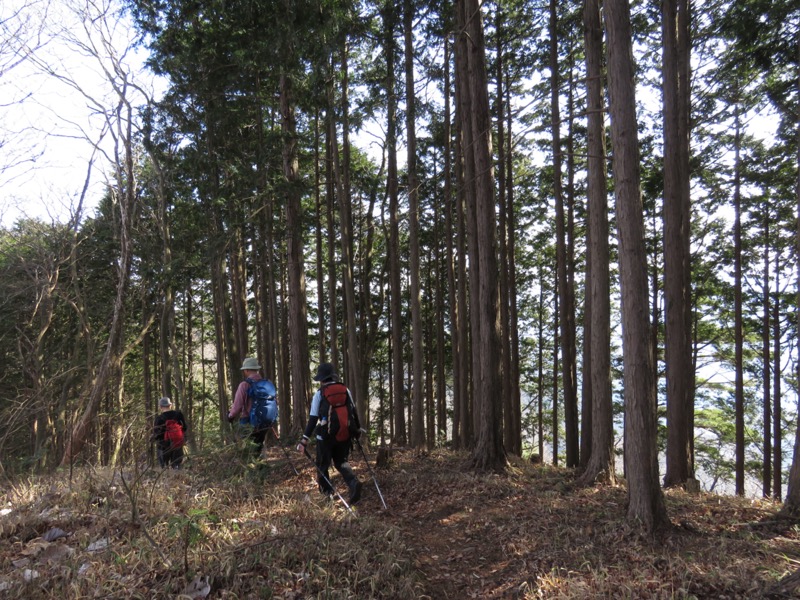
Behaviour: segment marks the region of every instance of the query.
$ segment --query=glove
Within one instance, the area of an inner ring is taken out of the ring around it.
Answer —
[[[235,417],[231,415],[228,415],[227,419],[229,423],[233,423],[235,419]]]
[[[304,435],[296,447],[296,450],[301,453],[304,453],[307,445],[308,443],[308,437]]]

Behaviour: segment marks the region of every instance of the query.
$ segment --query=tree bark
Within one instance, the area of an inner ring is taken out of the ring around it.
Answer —
[[[764,218],[764,257],[762,289],[762,305],[763,309],[762,322],[762,373],[763,401],[762,405],[763,413],[763,449],[762,476],[762,494],[764,498],[769,498],[772,493],[771,489],[772,479],[772,450],[771,441],[772,431],[771,384],[770,371],[771,367],[770,344],[770,319],[771,315],[769,277],[770,269],[769,246],[769,228],[768,219]]]
[[[693,399],[694,375],[691,358],[691,295],[689,123],[689,5],[687,0],[664,0],[662,6],[663,68],[664,176],[664,229],[665,358],[667,389],[667,440],[665,486],[681,485],[694,476],[692,449]]]
[[[511,108],[511,92],[510,77],[506,74],[507,80],[505,88],[506,96],[506,114],[507,118],[505,163],[507,191],[506,198],[506,215],[508,266],[507,276],[509,283],[508,297],[509,309],[510,353],[511,353],[509,378],[511,382],[513,433],[514,437],[513,441],[505,440],[509,448],[518,455],[522,456],[522,416],[520,374],[520,340],[518,322],[517,295],[516,244],[517,231],[516,226],[516,217],[514,205],[514,184],[513,169],[514,161],[512,128],[513,114]]]
[[[611,335],[610,330],[610,277],[609,272],[610,256],[608,238],[609,234],[606,175],[606,155],[602,71],[602,32],[599,0],[584,0],[585,47],[587,77],[588,215],[589,219],[588,234],[589,240],[587,266],[589,284],[587,310],[591,315],[589,334],[589,376],[590,382],[592,443],[589,459],[581,481],[586,484],[601,480],[612,483],[616,480],[614,447],[610,360]]]
[[[126,86],[115,87],[118,93],[117,104],[106,117],[115,135],[115,187],[109,192],[113,194],[117,220],[115,224],[118,243],[118,255],[115,262],[116,292],[111,314],[107,343],[94,381],[88,393],[88,398],[81,417],[75,425],[68,440],[61,462],[62,466],[71,464],[86,442],[88,433],[97,415],[98,409],[109,384],[119,367],[122,357],[121,352],[122,338],[125,321],[125,303],[129,282],[133,254],[132,229],[137,220],[136,211],[137,179],[134,167],[134,137],[133,126],[134,108],[125,94]]]
[[[735,98],[734,165],[734,299],[735,385],[735,495],[743,496],[745,492],[744,470],[745,462],[744,400],[743,359],[742,293],[741,193],[740,171],[741,167],[740,153],[741,141],[739,110],[739,99]]]
[[[306,294],[301,196],[298,186],[298,168],[296,121],[292,82],[290,74],[282,73],[280,78],[281,128],[283,136],[283,171],[285,182],[288,285],[286,299],[288,318],[288,333],[290,357],[290,384],[294,413],[301,415],[305,414],[305,405],[309,396],[310,384],[306,308]]]
[[[800,514],[800,414],[798,414],[798,420],[794,444],[792,462],[789,475],[786,497],[781,512],[795,516]],[[796,201],[797,213],[795,237],[795,254],[800,254],[800,168],[797,172],[796,189]],[[795,302],[797,307],[800,311],[800,263],[798,263],[796,276],[797,288]],[[800,121],[795,132],[797,143],[797,165],[800,167]],[[796,41],[798,62],[800,62],[800,31],[798,31]],[[798,363],[796,374],[800,381],[800,363]],[[796,83],[800,90],[800,76],[799,75]]]
[[[776,284],[775,300],[773,304],[773,316],[772,320],[773,330],[773,383],[774,387],[773,394],[773,413],[772,417],[773,431],[773,454],[772,459],[773,465],[772,469],[773,477],[772,494],[775,499],[780,500],[782,493],[782,475],[783,471],[782,460],[782,428],[781,421],[782,417],[781,396],[781,358],[780,299],[780,252],[776,252],[775,262]]]
[[[416,136],[416,113],[414,67],[413,26],[414,7],[412,0],[404,0],[405,79],[406,105],[407,172],[409,209],[408,215],[409,231],[409,252],[410,306],[412,321],[412,394],[413,401],[411,440],[413,447],[420,448],[425,445],[425,438],[423,384],[425,376],[423,366],[423,355],[425,347],[422,328],[420,276],[419,217],[419,194],[417,177]]]
[[[467,75],[464,92],[469,94],[471,111],[463,125],[471,127],[473,146],[473,174],[475,178],[475,195],[468,196],[477,239],[470,252],[470,284],[478,290],[472,294],[478,299],[473,308],[475,315],[472,319],[473,345],[473,365],[477,366],[474,403],[477,419],[477,442],[471,457],[473,467],[482,470],[497,470],[505,465],[505,454],[502,443],[501,405],[495,393],[499,389],[500,363],[500,334],[496,247],[496,223],[490,116],[483,27],[479,1],[475,0],[461,0],[456,3],[460,38],[466,37],[466,45],[456,47],[467,51],[467,72],[461,71],[458,75]]]
[[[397,158],[397,104],[395,66],[395,40],[396,16],[394,3],[388,2],[383,9],[384,35],[384,48],[386,55],[387,68],[385,85],[387,96],[387,191],[389,198],[389,284],[391,335],[391,342],[393,417],[393,443],[401,446],[406,444],[406,425],[404,409],[405,394],[403,374],[402,295],[400,258],[398,169]]]
[[[640,523],[648,531],[653,531],[669,524],[658,476],[656,402],[651,334],[648,312],[647,268],[640,178],[630,11],[628,0],[605,0],[604,13],[608,44],[609,87],[613,152],[613,168],[616,200],[617,230],[622,298],[622,323],[625,416],[627,434],[625,460],[628,483],[628,519]]]
[[[579,463],[578,427],[576,373],[575,368],[576,354],[573,306],[568,279],[568,252],[566,238],[564,204],[562,185],[562,145],[560,133],[561,122],[559,110],[559,95],[560,87],[556,0],[550,0],[550,50],[549,57],[551,77],[550,85],[551,101],[551,118],[553,165],[553,191],[555,207],[556,234],[557,274],[560,315],[561,370],[564,408],[566,467],[576,467]]]

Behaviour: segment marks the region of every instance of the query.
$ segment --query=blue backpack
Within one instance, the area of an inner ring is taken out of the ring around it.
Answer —
[[[252,400],[251,408],[249,417],[251,425],[256,428],[263,428],[270,427],[277,418],[278,414],[278,407],[276,399],[276,389],[273,383],[267,379],[262,379],[255,381],[247,379],[250,386],[248,393]]]

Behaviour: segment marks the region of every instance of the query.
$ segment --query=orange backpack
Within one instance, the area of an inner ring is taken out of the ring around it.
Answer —
[[[353,405],[349,400],[347,388],[343,383],[333,382],[322,386],[322,397],[329,404],[328,417],[328,438],[339,442],[343,442],[355,437],[358,431],[358,427]]]

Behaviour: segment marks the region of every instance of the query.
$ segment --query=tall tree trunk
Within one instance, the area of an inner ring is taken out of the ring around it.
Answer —
[[[456,335],[459,352],[456,358],[459,362],[454,374],[458,376],[460,392],[458,399],[461,426],[459,432],[460,448],[472,448],[474,441],[474,431],[472,413],[472,373],[470,368],[471,358],[470,313],[468,308],[469,282],[467,267],[467,232],[466,199],[468,184],[466,180],[465,153],[464,146],[469,135],[463,131],[463,124],[460,116],[463,110],[468,110],[469,100],[464,101],[458,77],[456,77],[455,85],[456,111],[456,130],[454,154],[455,158],[455,178],[457,183],[455,194],[456,244],[456,292],[459,320],[459,327],[456,331]],[[467,59],[462,54],[454,52],[456,62]],[[463,42],[457,39],[454,47]]]
[[[763,308],[762,323],[762,355],[763,415],[763,445],[762,480],[762,494],[765,499],[771,496],[772,473],[771,469],[772,465],[772,426],[771,422],[772,412],[770,395],[772,391],[770,377],[771,362],[770,351],[770,316],[771,318],[769,277],[770,271],[769,244],[769,228],[768,219],[765,218],[764,229],[764,267],[762,287],[762,304]]]
[[[476,358],[472,363],[478,366],[474,399],[475,413],[479,414],[476,445],[471,458],[473,467],[482,470],[494,470],[505,466],[505,454],[502,444],[502,423],[500,417],[501,404],[496,398],[500,373],[500,335],[496,248],[496,222],[492,158],[491,129],[483,25],[479,2],[475,0],[460,0],[456,3],[459,38],[466,37],[466,45],[456,47],[467,50],[467,71],[456,72],[464,78],[465,92],[469,94],[471,110],[468,123],[462,125],[471,127],[474,146],[473,159],[473,173],[475,177],[475,195],[471,197],[471,219],[475,224],[476,242],[470,254],[470,279],[472,287],[477,285],[477,303],[473,306],[476,317],[472,319],[474,339],[472,353]]]
[[[544,284],[544,277],[540,276],[539,294],[537,312],[538,330],[537,353],[537,430],[539,458],[543,463],[544,457]],[[539,268],[541,274],[542,267]]]
[[[329,353],[329,363],[338,364],[340,357],[338,336],[339,332],[337,304],[337,271],[336,252],[338,235],[335,223],[336,188],[334,164],[335,138],[330,137],[335,133],[335,124],[330,122],[335,118],[335,109],[330,103],[327,108],[325,132],[326,146],[326,205],[327,241],[327,278],[328,313],[329,319],[328,323]],[[328,89],[329,98],[333,98],[333,89]],[[330,76],[328,85],[333,87],[333,78]]]
[[[446,243],[447,277],[448,303],[451,328],[451,345],[453,384],[452,401],[453,411],[451,437],[453,447],[457,449],[462,445],[461,427],[462,419],[461,409],[463,392],[461,381],[460,356],[462,352],[459,333],[463,325],[457,295],[456,271],[457,273],[456,255],[457,243],[456,230],[453,223],[456,209],[453,188],[453,167],[452,162],[453,150],[451,124],[452,118],[450,64],[451,49],[449,36],[444,37],[444,124],[444,202],[445,240],[454,240],[454,243]]]
[[[662,6],[664,126],[664,205],[665,333],[665,357],[667,388],[667,440],[665,486],[681,485],[693,476],[692,440],[694,374],[691,359],[691,287],[689,163],[689,0],[664,0]]]
[[[160,354],[162,369],[162,393],[173,397],[176,408],[184,410],[183,402],[185,395],[185,388],[180,367],[180,356],[176,342],[175,296],[172,257],[172,239],[168,201],[166,189],[166,177],[159,156],[152,151],[152,142],[148,139],[146,143],[151,162],[157,176],[156,193],[158,204],[156,219],[162,246],[162,266],[164,274],[163,300],[159,338],[161,345]],[[193,437],[190,443],[194,445]]]
[[[505,88],[506,96],[506,113],[507,117],[505,165],[506,175],[506,223],[507,233],[508,271],[507,275],[508,281],[509,322],[511,355],[509,378],[511,382],[513,432],[514,438],[506,441],[513,452],[520,456],[522,455],[522,416],[520,374],[520,343],[518,322],[516,268],[516,218],[514,206],[513,149],[512,125],[513,115],[511,108],[511,91],[510,78],[507,74],[507,80]]]
[[[773,396],[773,413],[772,417],[773,431],[773,451],[772,462],[773,484],[772,489],[774,498],[780,501],[782,493],[782,432],[781,421],[782,417],[781,396],[781,359],[780,302],[780,252],[776,252],[775,264],[776,290],[773,306],[773,316],[772,320],[773,330],[773,383],[774,387]]]
[[[433,311],[428,311],[428,321],[432,330],[435,331],[436,347],[435,359],[431,355],[431,371],[435,373],[435,389],[436,423],[435,438],[427,440],[429,448],[433,448],[438,442],[447,440],[447,354],[445,344],[445,334],[447,307],[447,276],[450,271],[449,266],[445,262],[445,254],[443,250],[441,241],[446,240],[447,246],[451,246],[452,237],[446,237],[442,211],[447,210],[447,200],[443,198],[435,203],[434,210],[434,237],[435,241],[432,273],[435,305]]]
[[[560,315],[561,369],[564,407],[566,466],[575,468],[579,463],[577,396],[575,369],[575,359],[576,355],[574,319],[571,313],[572,305],[568,281],[568,252],[566,239],[564,203],[561,179],[562,175],[562,146],[560,132],[561,122],[559,110],[559,95],[560,87],[556,0],[550,0],[550,49],[549,58],[551,77],[550,85],[551,101],[551,118],[553,165],[553,190],[555,206],[556,233],[557,274]]]
[[[464,269],[469,281],[468,290],[470,350],[467,356],[472,384],[469,397],[470,430],[474,433],[471,442],[467,447],[474,450],[474,442],[479,433],[481,413],[479,405],[482,358],[480,352],[480,286],[478,260],[479,247],[475,206],[476,197],[478,193],[475,155],[477,142],[472,122],[472,114],[475,110],[470,89],[468,56],[472,50],[463,29],[466,25],[467,17],[462,14],[459,29],[463,43],[456,42],[456,86],[459,102],[462,140],[460,148],[463,153],[463,216],[465,224],[466,243],[464,249]],[[456,4],[457,9],[466,10],[462,4]]]
[[[110,190],[116,210],[115,232],[118,240],[118,252],[115,271],[116,279],[115,299],[112,308],[107,342],[95,379],[90,389],[82,415],[71,431],[61,462],[61,466],[70,465],[86,443],[91,426],[96,418],[100,404],[121,363],[122,339],[125,321],[125,299],[128,291],[133,252],[132,230],[137,220],[136,214],[137,182],[134,165],[133,107],[123,94],[117,98],[118,103],[112,117],[117,120],[109,124],[118,135],[116,139],[118,145],[115,153],[119,160],[116,165],[115,187]]]
[[[232,212],[236,212],[235,218],[237,222],[231,230],[230,242],[228,246],[229,262],[228,274],[230,278],[232,330],[233,335],[232,358],[234,366],[238,367],[246,356],[253,354],[250,348],[247,321],[247,287],[246,282],[247,278],[244,251],[245,237],[242,224],[238,222],[241,218],[239,213],[240,207],[232,207]]]
[[[272,231],[274,215],[273,201],[274,197],[269,189],[267,178],[269,167],[267,163],[267,154],[265,138],[266,120],[264,106],[259,102],[256,109],[257,119],[257,146],[255,152],[256,168],[256,195],[252,210],[254,214],[254,237],[257,246],[254,252],[254,272],[256,340],[258,358],[263,368],[263,374],[280,386],[285,382],[277,380],[276,363],[276,350],[278,346],[274,341],[274,312],[277,306],[275,300],[276,292],[273,271],[274,241]],[[278,398],[281,432],[286,431],[291,419],[291,411],[288,394],[279,394]],[[262,98],[261,76],[256,75],[255,94],[256,98]]]
[[[293,400],[293,413],[304,415],[310,388],[310,375],[308,349],[306,307],[306,295],[301,196],[299,186],[296,122],[292,81],[290,74],[282,73],[280,78],[281,131],[283,136],[283,171],[285,182],[286,215],[287,265],[288,284],[286,302],[288,317],[288,338],[290,342],[290,378],[291,396]]]
[[[574,421],[573,429],[572,452],[575,458],[575,466],[585,466],[580,453],[583,442],[580,438],[580,432],[581,420],[578,409],[577,348],[577,338],[575,308],[575,159],[574,151],[575,139],[575,112],[574,52],[570,46],[568,50],[568,61],[569,69],[567,103],[568,132],[566,142],[566,163],[567,181],[565,199],[566,197],[566,249],[567,285],[566,298],[569,304],[567,310],[570,326],[572,362],[573,399],[571,420]]]
[[[344,291],[346,335],[345,336],[348,365],[354,365],[346,370],[353,381],[350,385],[356,398],[359,412],[366,419],[367,413],[367,395],[360,387],[359,383],[362,379],[359,375],[359,371],[363,366],[360,361],[360,351],[358,343],[355,305],[356,301],[355,296],[353,272],[352,245],[352,220],[347,206],[350,202],[350,197],[345,188],[340,172],[344,168],[339,159],[339,152],[336,140],[336,130],[329,132],[333,147],[334,177],[336,182],[339,212],[342,259],[341,269],[342,277],[342,287]],[[328,123],[333,127],[335,122],[331,119]],[[366,421],[362,425],[367,426]]]
[[[213,315],[217,382],[217,387],[220,400],[218,404],[220,427],[227,423],[227,415],[230,405],[228,401],[228,394],[230,378],[234,371],[228,361],[229,331],[227,293],[225,270],[224,252],[219,248],[219,244],[215,244],[212,250],[210,281],[212,292],[212,311]],[[217,208],[214,209],[213,232],[214,239],[220,239],[222,235],[222,227]]]
[[[479,299],[477,295],[479,290],[478,272],[473,257],[477,255],[477,238],[474,212],[468,202],[476,197],[476,191],[473,129],[471,122],[471,115],[474,109],[469,88],[468,74],[469,70],[468,55],[471,51],[465,30],[466,20],[464,3],[455,3],[457,32],[454,49],[458,131],[457,144],[458,193],[459,251],[459,278],[463,285],[459,284],[459,307],[464,309],[462,331],[462,373],[469,373],[469,387],[464,390],[464,403],[462,407],[463,447],[472,450],[477,432],[476,423],[478,412],[475,396],[480,376],[479,354],[477,350],[479,335],[477,324]],[[469,315],[465,312],[469,305]]]
[[[314,125],[315,133],[314,156],[314,178],[315,218],[316,228],[315,232],[316,264],[317,310],[318,345],[317,352],[320,363],[328,362],[326,338],[325,333],[325,315],[326,311],[325,298],[324,264],[323,251],[323,207],[321,189],[322,178],[320,165],[321,159],[319,149],[323,139],[328,139],[320,134],[320,115],[318,110],[315,115]],[[330,180],[326,180],[326,185],[330,185]]]
[[[354,244],[353,233],[352,201],[350,186],[350,155],[348,101],[348,54],[347,43],[345,39],[341,53],[342,97],[342,152],[340,161],[335,128],[330,135],[333,146],[334,176],[339,201],[340,231],[342,254],[342,285],[345,297],[346,347],[349,373],[348,384],[355,397],[359,414],[362,418],[362,425],[368,428],[368,395],[364,383],[368,380],[361,373],[366,369],[362,363],[358,337],[358,324],[356,318],[356,300],[355,293],[353,248]],[[329,122],[332,127],[336,122],[330,118]]]
[[[406,423],[404,409],[405,392],[403,376],[404,372],[403,365],[402,308],[403,304],[401,274],[399,223],[399,191],[397,155],[397,104],[395,66],[395,33],[397,16],[394,3],[387,1],[382,10],[384,33],[384,49],[386,56],[387,68],[385,85],[387,97],[387,193],[389,197],[389,296],[391,331],[391,362],[393,421],[393,443],[401,446],[406,444]]]
[[[625,461],[628,484],[628,519],[641,523],[647,531],[653,531],[669,523],[658,477],[656,402],[651,335],[648,312],[648,290],[646,252],[644,237],[643,209],[640,185],[640,167],[636,115],[630,10],[628,0],[605,0],[604,12],[608,44],[609,87],[613,152],[613,168],[615,188],[622,298],[621,305],[622,323],[625,416],[627,433]]]
[[[414,8],[412,0],[404,0],[405,77],[406,107],[407,171],[409,210],[408,218],[409,232],[410,305],[412,321],[412,393],[413,403],[411,437],[411,442],[414,447],[421,448],[425,443],[423,384],[424,380],[423,358],[424,344],[422,326],[420,289],[419,207],[419,194],[416,168],[416,132],[415,125],[416,117],[414,79],[414,67],[413,24]]]
[[[553,461],[553,465],[559,466],[559,446],[560,442],[559,427],[559,380],[558,376],[559,370],[559,352],[561,331],[560,328],[559,298],[556,292],[554,298],[553,327],[553,346],[552,401],[552,435],[553,441],[552,445]]]
[[[740,156],[741,138],[739,112],[739,101],[737,96],[735,103],[735,130],[734,134],[735,154],[734,177],[734,295],[735,313],[734,317],[735,359],[735,494],[742,496],[745,492],[744,468],[745,462],[744,405],[743,354],[742,307],[742,273],[741,188],[740,173],[741,165]]]
[[[512,159],[510,93],[506,85],[507,71],[505,39],[508,34],[505,24],[505,14],[501,9],[497,14],[498,40],[496,82],[497,86],[496,107],[498,146],[498,182],[500,282],[500,312],[502,349],[503,437],[505,450],[518,456],[522,456],[520,391],[519,382],[519,359],[515,285],[514,238],[514,220],[512,178]]]
[[[504,61],[506,28],[504,8],[499,5],[495,19],[497,50],[495,81],[497,90],[495,96],[495,112],[497,135],[497,171],[499,219],[498,227],[500,308],[502,369],[501,388],[504,448],[510,453],[519,454],[513,446],[515,424],[512,392],[510,343],[509,292],[508,253],[506,213],[508,187],[506,179],[505,162],[506,145],[505,140],[504,102],[505,96],[503,88],[504,80]]]
[[[591,421],[592,432],[590,457],[581,481],[587,484],[599,480],[614,482],[616,478],[615,467],[610,359],[611,336],[610,331],[610,284],[609,267],[610,261],[606,174],[606,159],[602,67],[602,32],[599,0],[584,0],[585,51],[587,74],[587,105],[588,123],[587,136],[588,158],[588,250],[587,269],[588,287],[587,310],[591,315],[589,333],[590,392],[592,416]]]
[[[799,412],[794,444],[792,462],[789,475],[786,497],[781,512],[795,516],[800,514],[800,412]],[[796,122],[797,160],[796,199],[797,215],[795,237],[795,256],[800,255],[800,119]],[[797,264],[795,306],[800,311],[800,260]],[[798,30],[796,43],[798,63],[800,64],[800,30]],[[796,377],[800,381],[800,361],[797,365]],[[798,90],[800,88],[800,73],[796,82]]]

